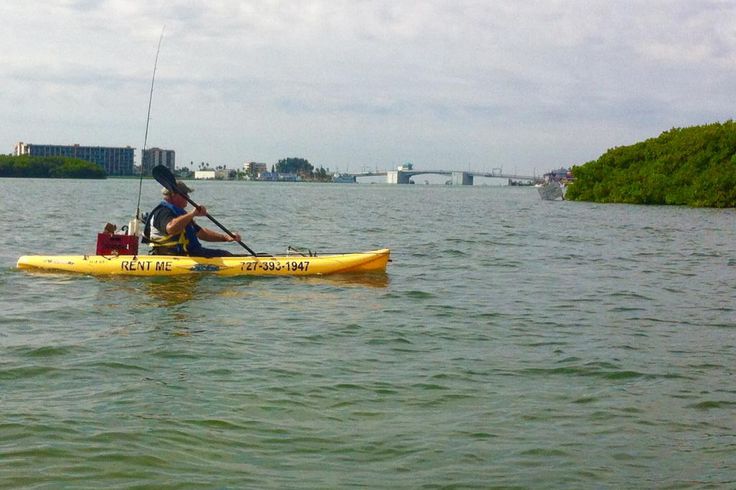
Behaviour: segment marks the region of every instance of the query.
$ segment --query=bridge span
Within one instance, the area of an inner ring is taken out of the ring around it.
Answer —
[[[484,172],[459,171],[451,170],[425,170],[403,169],[389,171],[360,173],[350,174],[356,177],[379,176],[386,176],[386,182],[390,184],[410,184],[413,176],[426,174],[443,175],[451,176],[451,185],[473,185],[475,177],[480,177],[497,178],[518,181],[534,181],[538,178],[533,176],[514,174],[506,174],[500,171]]]

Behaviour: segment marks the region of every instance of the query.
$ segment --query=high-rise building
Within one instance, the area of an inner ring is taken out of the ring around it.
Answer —
[[[108,175],[133,175],[134,147],[91,147],[76,145],[57,145],[33,144],[20,142],[15,145],[14,155],[46,156],[55,156],[76,158],[97,164],[103,168]]]
[[[142,170],[144,175],[151,175],[151,170],[158,165],[163,165],[169,169],[173,173],[175,170],[175,150],[168,150],[157,148],[151,148],[142,151],[142,155],[141,159],[142,165]]]
[[[268,171],[268,167],[266,163],[260,163],[251,161],[243,164],[244,170],[246,173],[253,177],[256,177],[261,174]]]

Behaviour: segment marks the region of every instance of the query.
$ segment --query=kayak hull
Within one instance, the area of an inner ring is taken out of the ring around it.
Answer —
[[[243,256],[208,258],[181,256],[139,255],[104,256],[100,255],[36,256],[28,255],[20,257],[17,263],[18,269],[77,273],[94,275],[143,276],[167,276],[199,274],[212,274],[226,276],[306,276],[361,272],[378,272],[385,271],[390,255],[389,248],[359,253],[335,254],[317,256]]]

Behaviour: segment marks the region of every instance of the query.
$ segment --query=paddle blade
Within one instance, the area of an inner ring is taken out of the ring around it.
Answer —
[[[177,187],[176,182],[176,178],[168,168],[163,165],[156,165],[152,170],[152,175],[156,181],[160,183],[163,187],[170,191],[175,193],[179,193]]]

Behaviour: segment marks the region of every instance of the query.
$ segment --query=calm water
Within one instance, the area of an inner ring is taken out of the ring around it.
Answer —
[[[78,253],[94,251],[95,234],[109,221],[121,225],[135,212],[138,181],[0,180],[0,487],[67,488],[179,487],[184,488],[734,488],[736,484],[736,280],[736,211],[541,201],[533,188],[421,186],[197,183],[193,197],[257,251],[282,252],[289,244],[329,252],[391,247],[394,256],[386,275],[367,278],[129,279],[24,273],[13,269],[18,256],[27,253]],[[143,183],[143,209],[154,206],[159,190],[154,182]]]

